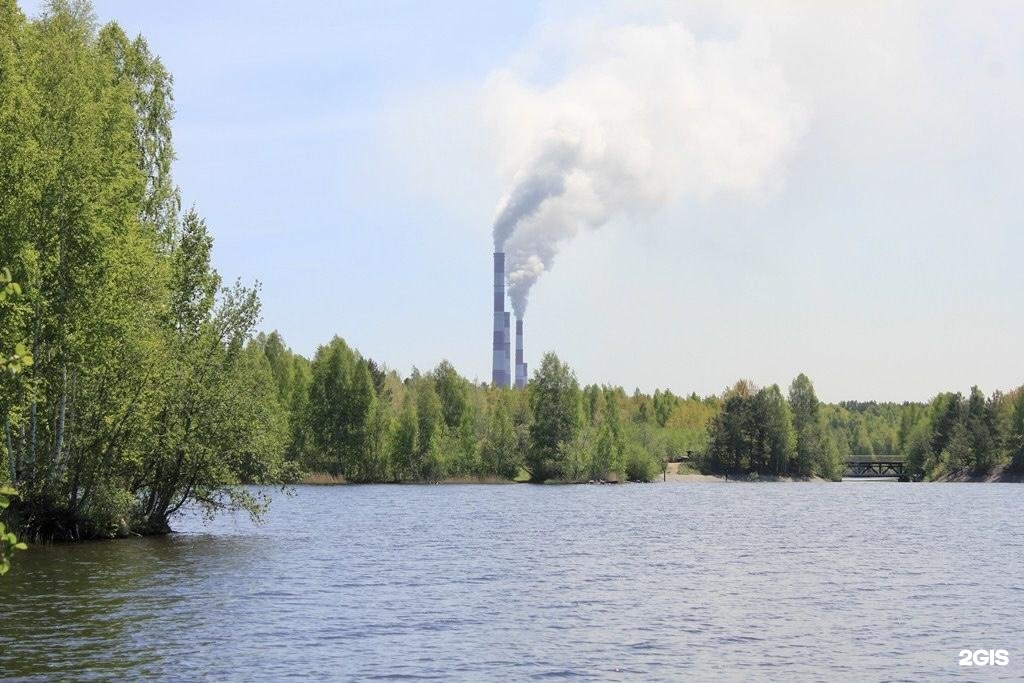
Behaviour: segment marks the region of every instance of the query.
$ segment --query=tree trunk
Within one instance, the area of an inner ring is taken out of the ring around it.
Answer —
[[[37,429],[37,401],[33,399],[30,411],[28,454],[32,469],[31,476],[35,475],[36,457]],[[38,363],[39,358],[39,340],[41,319],[40,312],[40,305],[37,299],[35,312],[35,316],[33,336],[32,354]]]
[[[49,470],[47,485],[48,489],[52,487],[62,455],[67,402],[67,368],[65,364],[62,370],[62,388],[55,428],[54,443]]]
[[[8,457],[10,473],[10,480],[12,484],[15,484],[17,480],[17,473],[16,456],[13,445],[10,429],[9,419],[5,419],[4,428],[4,432]]]
[[[72,377],[72,381],[70,402],[71,406],[66,422],[62,419],[61,439],[63,443],[71,443],[71,434],[73,434],[77,389],[76,377]],[[54,472],[52,479],[59,482],[65,468],[66,463],[72,458],[73,451],[71,445],[67,449],[67,456],[60,456],[57,461],[53,466]]]
[[[36,436],[37,432],[36,428],[37,402],[33,401],[30,411],[29,430],[29,456],[28,460],[32,471],[32,475],[34,475],[36,460]]]

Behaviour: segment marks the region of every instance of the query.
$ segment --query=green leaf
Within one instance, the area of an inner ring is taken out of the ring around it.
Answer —
[[[14,549],[21,550],[27,550],[28,548],[27,544],[24,542],[19,542],[14,545]]]

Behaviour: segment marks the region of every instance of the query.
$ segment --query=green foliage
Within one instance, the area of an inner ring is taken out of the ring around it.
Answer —
[[[525,466],[534,481],[541,481],[561,475],[563,470],[562,462],[564,458],[563,444],[573,443],[581,427],[580,388],[572,370],[553,353],[548,352],[543,358],[529,385],[529,398],[533,421],[530,427],[530,449],[527,455]]]
[[[599,430],[591,461],[589,475],[591,479],[602,480],[610,478],[610,474],[617,469],[617,462],[620,449],[620,444],[613,431],[608,424],[603,424]]]
[[[793,416],[793,424],[796,435],[796,457],[790,468],[791,473],[799,477],[819,476],[827,479],[836,480],[842,478],[844,467],[821,413],[819,401],[809,378],[802,373],[793,380],[789,390],[789,403]]]
[[[995,467],[1000,459],[997,428],[997,410],[998,396],[993,397],[992,402],[988,402],[978,387],[973,386],[969,397],[964,422],[970,444],[970,460],[964,464],[974,475],[984,475]]]
[[[517,438],[512,420],[504,401],[498,401],[492,415],[491,421],[483,447],[483,465],[496,476],[508,479],[514,479],[518,473],[521,461]]]
[[[626,450],[625,459],[625,474],[628,481],[647,482],[655,480],[662,470],[661,465],[644,447],[637,443],[631,443]]]
[[[914,410],[921,407],[916,404],[902,404],[848,401],[837,404],[820,406],[820,413],[839,452],[844,455],[890,455],[899,453],[912,423],[907,421]]]
[[[424,479],[439,478],[440,470],[438,450],[442,439],[443,407],[433,382],[430,378],[414,375],[412,382],[412,390],[416,398],[416,409],[419,440],[419,448],[414,469],[415,477]]]
[[[16,375],[32,365],[33,358],[31,353],[23,341],[18,341],[13,344],[13,348],[9,350],[0,349],[0,373],[7,373],[11,375]],[[10,300],[20,299],[22,293],[20,285],[12,279],[11,271],[5,267],[0,270],[0,310],[4,310],[3,306]],[[4,320],[8,316],[4,315],[0,320]]]
[[[12,507],[29,537],[86,537],[166,530],[169,516],[187,502],[212,510],[241,509],[257,515],[264,504],[239,487],[244,482],[279,482],[290,476],[282,458],[289,433],[262,355],[245,349],[260,315],[256,290],[239,286],[223,287],[211,264],[212,239],[202,219],[193,210],[180,217],[178,191],[171,176],[173,101],[170,76],[140,37],[130,41],[114,23],[97,30],[88,2],[51,2],[38,20],[28,21],[9,1],[0,3],[0,261],[18,273],[19,286],[4,269],[0,292],[0,419],[3,428],[4,476],[22,493]]]
[[[710,472],[755,472],[781,475],[790,474],[790,463],[795,454],[796,440],[791,412],[777,385],[758,390],[748,383],[740,382],[726,397],[721,413],[712,420],[709,427],[709,447],[702,466]]]
[[[996,392],[987,398],[976,386],[965,401],[961,394],[944,393],[937,396],[926,406],[912,412],[914,421],[908,432],[903,452],[913,475],[934,479],[950,476],[968,476],[983,477],[1003,467],[1018,468],[1021,457],[1022,435],[1021,388],[1009,394]]]
[[[371,376],[365,360],[354,351],[340,337],[335,337],[330,343],[319,348],[312,362],[305,426],[313,455],[307,466],[336,475],[342,474],[351,481],[362,481],[371,479],[372,469],[364,460],[370,438],[371,425],[376,399]]]
[[[655,416],[658,426],[665,427],[674,410],[678,405],[679,401],[671,391],[667,389],[664,393],[656,389],[653,396],[652,402]]]
[[[0,350],[0,374],[6,374],[5,380],[20,385],[20,380],[16,376],[24,369],[32,366],[32,356],[23,342],[15,342],[12,353]],[[6,574],[11,565],[11,558],[15,550],[27,550],[27,545],[19,540],[14,532],[8,530],[6,522],[0,519],[0,576]],[[6,312],[6,304],[10,300],[20,298],[22,294],[20,286],[13,280],[10,270],[6,267],[0,270],[0,311]],[[19,497],[17,490],[9,486],[0,486],[0,516],[4,515],[13,498]],[[5,417],[5,425],[10,423],[12,416],[9,412]],[[5,475],[6,468],[0,471],[0,482]],[[7,315],[3,315],[0,320],[6,322]],[[8,452],[5,458],[10,459],[13,455]],[[13,472],[13,460],[10,460],[10,467]],[[16,387],[4,387],[12,390]]]
[[[0,576],[6,574],[10,568],[13,551],[18,550],[26,550],[27,546],[24,542],[20,542],[17,537],[13,532],[8,531],[5,522],[0,521]],[[11,499],[18,496],[17,490],[6,486],[0,487],[0,513],[2,513],[9,507]]]
[[[458,430],[469,417],[468,382],[460,376],[448,361],[444,361],[431,373],[436,393],[441,405],[442,416],[445,426],[450,430]]]
[[[274,330],[269,335],[261,333],[254,339],[253,345],[262,351],[267,360],[276,390],[277,404],[286,417],[288,433],[288,442],[285,453],[286,460],[300,467],[305,460],[304,454],[306,450],[304,439],[306,435],[302,423],[308,409],[309,386],[312,380],[310,361],[288,348],[280,334]]]
[[[942,393],[927,404],[888,404],[848,402],[822,405],[815,395],[809,378],[799,375],[790,386],[789,403],[795,447],[787,465],[787,419],[777,399],[753,388],[748,382],[740,382],[725,395],[722,411],[709,423],[709,446],[699,461],[705,470],[716,472],[751,472],[841,479],[844,469],[843,456],[881,454],[905,458],[909,476],[935,478],[965,475],[984,476],[1004,466],[1015,467],[1014,463],[1023,462],[1024,416],[1019,390],[1006,395],[997,392],[986,398],[976,386],[966,400],[960,394]]]
[[[415,402],[411,395],[406,394],[402,401],[401,408],[391,443],[392,447],[390,458],[392,466],[392,475],[394,480],[411,480],[418,477],[419,467],[419,428]]]
[[[549,479],[565,482],[583,482],[587,481],[591,471],[594,448],[593,431],[589,429],[580,429],[571,440],[559,444],[559,458],[550,463]]]
[[[1016,393],[1016,397],[1012,403],[1012,418],[1006,426],[1007,437],[1006,441],[1010,457],[1010,467],[1017,472],[1024,471],[1024,389],[1019,389]]]
[[[903,454],[906,459],[906,465],[909,473],[915,477],[923,476],[926,469],[926,464],[932,461],[934,457],[932,449],[932,436],[930,426],[926,420],[920,420],[911,430],[904,439],[904,445]]]

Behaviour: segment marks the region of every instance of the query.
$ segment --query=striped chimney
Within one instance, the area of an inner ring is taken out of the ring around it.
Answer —
[[[509,319],[505,309],[505,256],[503,252],[494,252],[493,257],[493,280],[494,284],[493,305],[492,376],[492,382],[494,386],[506,388],[510,386],[509,352]]]
[[[524,389],[527,380],[526,375],[526,365],[524,361],[523,336],[523,322],[522,318],[517,317],[516,322],[515,381],[515,385],[517,389]]]

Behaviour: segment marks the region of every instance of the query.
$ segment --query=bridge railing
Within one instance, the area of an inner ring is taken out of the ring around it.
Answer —
[[[845,457],[845,462],[893,462],[897,461],[906,462],[904,456],[896,454],[874,454],[872,455],[849,455]]]
[[[894,477],[904,480],[906,473],[905,460],[901,458],[883,460],[878,458],[868,459],[850,459],[845,460],[845,471],[844,476],[852,478],[890,478]]]

